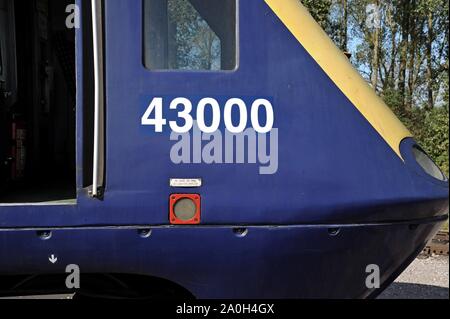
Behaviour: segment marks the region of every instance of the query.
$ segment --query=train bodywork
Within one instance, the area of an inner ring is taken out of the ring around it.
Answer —
[[[89,44],[85,22],[86,2],[77,2],[82,9],[82,27],[77,30],[77,203],[73,205],[0,205],[0,275],[42,275],[63,273],[67,264],[77,264],[84,274],[129,274],[162,278],[181,286],[198,298],[374,298],[407,267],[446,220],[448,212],[448,181],[428,175],[414,155],[416,141],[351,66],[350,62],[332,43],[299,2],[294,0],[238,1],[237,26],[238,61],[235,70],[207,72],[160,71],[148,70],[143,63],[143,1],[109,0],[104,2],[105,106],[105,186],[102,200],[90,198],[85,178],[88,168],[84,159],[87,141],[85,132],[86,94],[91,88],[86,69]],[[256,99],[265,98],[273,104],[278,135],[277,170],[272,174],[260,174],[258,165],[229,163],[219,165],[200,163],[176,164],[169,160],[173,142],[167,129],[158,134],[141,125],[141,118],[150,101],[157,96],[167,100],[183,96],[195,104],[203,97],[211,97],[223,102],[238,97],[249,105]],[[201,221],[199,225],[173,226],[169,219],[169,197],[177,192],[201,195]],[[202,178],[202,186],[197,188],[174,188],[168,183],[171,178]],[[371,289],[366,282],[368,265],[377,265],[381,273],[381,289]],[[36,236],[42,230],[51,231],[51,239]],[[48,258],[52,254],[59,257],[56,264],[49,263]],[[149,236],[142,236],[141,229],[151,229]]]

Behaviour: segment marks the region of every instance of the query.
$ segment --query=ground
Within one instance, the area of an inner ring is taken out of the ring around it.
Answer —
[[[414,261],[410,266],[380,297],[380,299],[449,299],[449,256],[445,257],[439,256],[440,257],[419,258]]]

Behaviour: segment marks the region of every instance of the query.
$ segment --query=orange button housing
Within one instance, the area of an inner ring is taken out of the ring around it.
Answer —
[[[170,197],[170,224],[175,225],[195,225],[200,224],[201,220],[201,196],[198,194],[172,194]],[[179,200],[183,199],[189,199],[193,201],[196,207],[195,215],[192,219],[188,220],[182,220],[177,217],[175,213],[175,206]]]

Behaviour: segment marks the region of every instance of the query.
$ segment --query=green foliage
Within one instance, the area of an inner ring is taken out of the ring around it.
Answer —
[[[449,173],[449,156],[448,158],[449,142],[448,130],[449,122],[449,116],[448,109],[442,108],[436,108],[430,111],[418,110],[416,108],[415,112],[422,112],[423,124],[417,126],[415,136],[421,145],[429,154],[441,168],[448,177]]]
[[[329,30],[330,24],[329,16],[332,4],[332,0],[301,0],[302,4],[308,9],[310,13],[314,18],[322,27],[325,30]]]

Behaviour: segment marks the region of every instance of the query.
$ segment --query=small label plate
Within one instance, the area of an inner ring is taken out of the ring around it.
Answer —
[[[198,188],[202,186],[202,179],[179,179],[174,178],[170,179],[170,187],[177,188]]]

